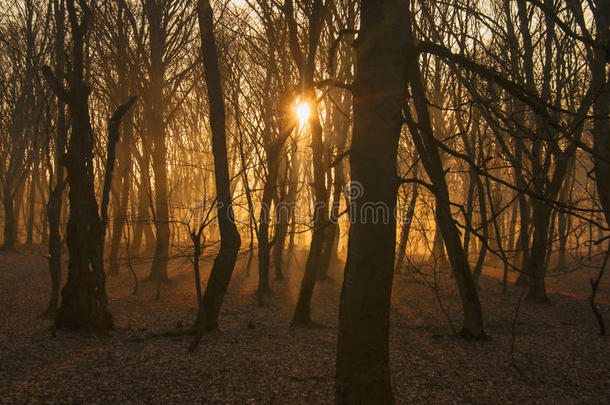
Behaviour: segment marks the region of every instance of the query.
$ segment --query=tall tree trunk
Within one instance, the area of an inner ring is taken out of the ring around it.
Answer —
[[[516,285],[524,286],[528,284],[528,276],[529,272],[528,267],[530,251],[529,249],[530,245],[530,210],[527,197],[521,192],[518,197],[519,203],[520,225],[518,241],[518,247],[520,250],[521,261],[520,272],[516,281]],[[518,187],[522,189],[526,188],[526,183],[522,176],[519,172],[519,168],[513,164],[513,168],[516,178]],[[517,145],[515,156],[521,167],[521,148]]]
[[[299,155],[295,149],[292,155],[290,166],[288,169],[289,173],[287,177],[288,185],[288,190],[283,198],[280,202],[281,208],[276,210],[278,221],[273,252],[276,278],[281,280],[284,276],[283,267],[283,257],[287,234],[291,219],[294,214],[294,210],[297,198],[299,170],[300,166],[299,159]]]
[[[465,223],[472,223],[473,214],[474,208],[474,183],[472,180],[471,169],[469,172],[468,183],[469,185],[466,194],[466,206]],[[464,229],[463,248],[465,252],[465,256],[469,258],[470,248],[471,233],[468,228]]]
[[[49,222],[49,238],[48,242],[49,258],[48,257],[51,280],[51,293],[48,306],[44,313],[46,317],[55,318],[58,309],[62,262],[62,243],[60,231],[60,219],[61,213],[62,197],[65,181],[63,178],[63,168],[60,166],[56,166],[59,171],[60,178],[50,193],[47,208],[47,214]]]
[[[93,164],[93,133],[90,122],[88,99],[90,90],[83,80],[84,66],[83,50],[92,15],[84,0],[78,1],[81,9],[80,20],[73,0],[68,0],[67,4],[73,36],[72,69],[69,81],[69,90],[65,90],[59,80],[54,77],[49,68],[44,69],[47,80],[59,98],[68,104],[72,119],[72,132],[68,146],[68,150],[63,160],[68,172],[70,211],[67,229],[67,242],[69,254],[68,279],[62,290],[62,300],[56,322],[57,328],[106,330],[113,327],[112,316],[108,310],[102,252],[103,246],[103,225],[99,215],[97,202],[95,198]]]
[[[339,228],[339,211],[342,194],[345,184],[345,178],[343,174],[343,168],[340,162],[335,168],[333,187],[332,202],[329,225],[327,226],[320,264],[320,270],[318,276],[318,280],[325,280],[329,279],[328,272],[331,264],[331,260],[336,256],[336,251]]]
[[[199,303],[199,309],[195,326],[198,332],[195,340],[191,346],[192,351],[196,346],[203,332],[218,328],[218,315],[232,275],[241,243],[240,237],[233,219],[232,197],[230,191],[230,185],[226,141],[224,98],[218,61],[218,57],[213,30],[213,13],[209,0],[199,0],[197,8],[199,25],[201,34],[201,43],[205,76],[210,108],[210,123],[212,135],[212,148],[215,172],[217,201],[217,216],[221,239],[219,251],[214,261],[203,298]]]
[[[435,224],[435,229],[432,248],[431,255],[430,259],[432,263],[437,264],[443,264],[447,263],[445,253],[445,248],[441,228],[437,221]],[[439,208],[437,205],[435,208],[435,213]]]
[[[14,198],[13,194],[10,192],[10,188],[5,186],[3,203],[4,207],[4,239],[2,249],[11,251],[15,250],[15,246],[17,238],[17,222],[15,213]]]
[[[299,293],[291,324],[295,326],[306,326],[311,324],[311,317],[310,304],[320,266],[322,251],[324,244],[325,230],[328,223],[327,193],[325,181],[325,169],[321,158],[313,158],[313,189],[314,205],[312,238]],[[304,67],[302,81],[304,90],[303,99],[311,104],[312,116],[309,121],[312,140],[311,144],[312,156],[322,157],[324,153],[322,138],[322,127],[320,122],[317,99],[313,83],[315,64],[315,59],[322,29],[322,12],[323,6],[321,0],[314,0],[309,20],[309,47],[307,55],[307,61]]]
[[[610,163],[607,159],[610,155],[610,124],[607,118],[610,114],[610,85],[607,80],[606,67],[609,58],[610,38],[610,6],[606,0],[595,0],[596,7],[594,14],[596,29],[596,42],[600,44],[606,44],[605,47],[599,46],[594,49],[594,54],[591,66],[594,90],[596,97],[593,107],[593,111],[596,118],[593,122],[594,148],[594,159],[598,193],[604,212],[607,224],[610,224],[610,175]]]
[[[113,275],[119,274],[120,264],[119,250],[123,232],[123,227],[127,225],[127,214],[131,184],[132,160],[131,154],[133,131],[133,120],[131,114],[125,117],[123,125],[123,131],[125,135],[118,145],[118,185],[121,190],[112,196],[119,196],[114,203],[115,211],[113,222],[108,274]],[[129,39],[126,30],[119,28],[119,32],[116,46],[118,56],[117,65],[118,77],[125,77],[129,75],[128,55]],[[129,83],[120,83],[120,87],[118,92],[121,102],[128,97],[129,89]],[[128,24],[124,15],[123,4],[119,3],[120,7],[117,21],[117,25]]]
[[[61,158],[65,152],[67,140],[66,106],[64,102],[58,99],[57,104],[57,125],[55,141],[54,170],[49,178],[49,199],[47,204],[48,230],[48,259],[51,282],[51,291],[49,303],[44,313],[45,317],[55,318],[59,305],[59,294],[61,279],[62,257],[62,241],[60,232],[63,192],[65,185],[64,168],[61,162]],[[55,49],[56,71],[63,72],[65,61],[64,37],[65,33],[65,4],[63,0],[53,0],[53,11],[55,22]]]
[[[436,191],[436,220],[445,243],[449,261],[459,289],[463,312],[463,326],[461,334],[466,337],[485,338],[482,312],[477,290],[470,270],[470,266],[464,251],[459,231],[452,216],[448,189],[440,156],[432,130],[426,97],[419,67],[417,63],[411,63],[409,69],[409,79],[418,120],[416,124],[410,117],[408,122],[411,135],[423,165]]]
[[[543,302],[547,300],[545,284],[547,246],[549,242],[548,235],[549,234],[550,218],[552,215],[552,209],[546,202],[538,200],[533,200],[533,224],[534,232],[530,251],[528,264],[529,284],[528,298]]]
[[[476,184],[477,188],[479,210],[481,222],[481,226],[483,231],[483,240],[489,241],[489,224],[487,218],[487,207],[485,195],[486,194],[481,180],[477,173],[472,170],[470,172],[472,181]],[[478,286],[487,251],[487,244],[482,242],[479,251],[479,255],[473,273],[473,279],[476,285]],[[479,164],[485,160],[483,152],[482,140],[479,135]],[[476,131],[478,131],[478,126],[475,124]],[[493,203],[490,199],[490,203],[493,204]]]
[[[150,205],[151,197],[149,193],[150,176],[149,163],[148,157],[144,154],[140,160],[140,182],[139,187],[137,190],[137,212],[132,247],[131,251],[133,255],[137,255],[143,244],[145,248],[154,240],[154,236],[152,232],[150,222],[151,218],[150,213]]]
[[[398,185],[397,176],[397,153],[402,124],[402,110],[406,89],[406,72],[405,16],[407,12],[407,2],[386,0],[378,1],[363,0],[361,4],[361,23],[358,38],[354,44],[356,52],[356,77],[353,93],[353,132],[350,159],[351,181],[361,185],[362,195],[351,198],[350,219],[352,224],[349,232],[348,253],[340,302],[338,345],[336,369],[336,404],[393,403],[389,363],[389,316],[391,292],[395,260],[396,234],[396,221],[393,214],[396,207]],[[376,206],[380,204],[388,210],[387,221],[372,221],[366,210],[372,204]]]
[[[274,139],[271,132],[272,124],[272,103],[269,97],[270,71],[267,71],[267,76],[265,82],[265,90],[263,111],[265,126],[263,137],[263,142],[267,163],[267,174],[265,180],[259,216],[259,225],[257,234],[258,240],[258,251],[259,281],[257,293],[260,299],[270,291],[269,281],[270,255],[271,248],[274,242],[269,239],[269,231],[271,220],[271,206],[276,197],[280,155],[283,149],[285,141],[290,135],[294,127],[294,119],[290,119],[291,112],[288,107],[292,101],[284,95],[280,100],[281,129]],[[278,207],[276,203],[276,212]]]
[[[32,171],[30,180],[30,184],[28,204],[28,209],[27,214],[28,218],[26,222],[27,229],[26,230],[26,244],[30,245],[34,243],[33,235],[35,218],[37,218],[36,213],[36,196],[37,192],[36,187],[38,185],[39,169],[39,164],[37,158],[32,167]]]
[[[167,166],[167,151],[165,122],[164,78],[165,70],[164,55],[166,47],[166,27],[163,22],[162,5],[158,0],[147,0],[145,4],[146,15],[150,26],[150,70],[149,97],[147,101],[148,136],[152,143],[152,165],[154,177],[154,204],[155,208],[154,223],[156,234],[156,241],[152,266],[148,279],[156,281],[168,281],[167,269],[169,252],[170,236],[168,189]]]
[[[124,138],[119,146],[119,153],[118,157],[119,163],[119,174],[121,187],[119,201],[116,202],[117,206],[117,212],[113,221],[113,228],[110,253],[109,258],[109,264],[108,275],[115,275],[119,273],[120,264],[119,253],[122,236],[123,228],[126,224],[127,220],[127,211],[129,199],[129,194],[131,187],[131,168],[132,164],[130,151],[131,145],[131,139],[133,135],[132,126],[130,120],[127,120],[124,128]]]
[[[413,183],[410,201],[409,202],[401,231],[401,236],[399,246],[398,258],[396,264],[395,271],[399,273],[403,265],[406,254],[406,247],[411,228],[418,196],[419,190],[417,183]],[[417,177],[417,170],[415,170],[415,177]]]
[[[257,293],[260,299],[264,295],[270,292],[269,279],[270,255],[271,243],[269,239],[269,229],[271,214],[271,206],[275,192],[278,168],[277,165],[277,156],[275,152],[268,150],[268,171],[263,188],[263,197],[261,203],[261,207],[259,215],[259,224],[257,236],[258,240],[258,256],[259,278]]]

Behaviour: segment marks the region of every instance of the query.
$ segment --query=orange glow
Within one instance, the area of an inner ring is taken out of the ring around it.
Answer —
[[[310,103],[298,101],[295,108],[295,112],[296,116],[299,120],[300,126],[304,126],[307,122],[309,119],[311,115],[311,108],[309,104]]]

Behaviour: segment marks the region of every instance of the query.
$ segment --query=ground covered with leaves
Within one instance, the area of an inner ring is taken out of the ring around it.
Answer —
[[[221,332],[204,336],[194,354],[187,350],[192,337],[152,337],[156,334],[188,327],[196,316],[196,298],[191,264],[182,258],[171,261],[170,283],[161,285],[160,298],[156,300],[156,284],[141,282],[137,295],[133,295],[133,282],[127,270],[108,280],[108,293],[116,329],[104,335],[58,332],[55,338],[50,335],[51,321],[39,317],[46,307],[50,285],[46,259],[34,253],[1,253],[0,258],[0,403],[42,402],[47,403],[194,403],[333,403],[341,263],[335,263],[331,281],[319,282],[313,300],[313,319],[327,328],[311,329],[291,329],[289,324],[304,266],[304,254],[293,255],[286,265],[286,280],[272,280],[273,294],[259,306],[254,294],[257,282],[256,268],[246,269],[247,255],[241,255],[220,315]],[[437,272],[436,277],[407,270],[395,276],[391,317],[390,356],[395,397],[398,403],[488,403],[507,402],[564,403],[608,403],[610,388],[610,339],[601,336],[588,303],[589,279],[595,271],[585,269],[548,278],[549,305],[521,300],[522,287],[512,286],[502,293],[499,271],[490,265],[484,272],[480,290],[489,341],[469,342],[452,336],[450,322],[459,329],[459,301],[447,270]],[[610,282],[603,280],[598,298],[603,316],[610,322]],[[149,266],[145,263],[134,267],[140,279],[146,277]],[[207,279],[211,260],[202,260],[203,280]],[[433,288],[435,278],[440,287]]]

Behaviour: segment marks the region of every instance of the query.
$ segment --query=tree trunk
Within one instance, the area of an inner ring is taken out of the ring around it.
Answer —
[[[425,169],[436,191],[436,220],[441,232],[449,256],[448,258],[459,289],[463,312],[463,328],[461,334],[466,337],[481,338],[485,336],[481,307],[476,287],[470,269],[468,259],[465,255],[459,231],[451,214],[450,198],[441,160],[430,122],[427,101],[419,67],[416,63],[411,63],[409,70],[409,78],[418,119],[417,125],[409,119],[409,129]]]
[[[2,247],[3,250],[14,251],[17,238],[17,224],[15,212],[14,202],[14,198],[10,191],[9,187],[5,186],[3,203],[4,207],[4,239]]]
[[[281,208],[275,210],[278,223],[277,227],[273,252],[276,278],[281,280],[284,276],[283,267],[283,256],[287,233],[294,210],[296,202],[298,189],[299,164],[299,155],[296,150],[293,153],[287,178],[288,182],[288,190],[285,196],[280,201]]]
[[[345,184],[345,180],[341,163],[339,163],[335,168],[331,211],[330,216],[331,219],[327,227],[326,231],[324,244],[321,257],[320,270],[318,277],[319,280],[325,280],[329,279],[328,272],[333,258],[336,257],[336,251],[339,228],[339,211],[342,194]]]
[[[167,270],[170,238],[167,164],[167,146],[166,142],[164,85],[165,65],[164,56],[166,48],[166,27],[163,22],[163,16],[162,3],[157,0],[146,0],[144,8],[149,25],[150,45],[150,78],[148,99],[146,101],[146,110],[148,139],[152,141],[152,165],[154,177],[154,223],[156,234],[156,239],[153,262],[148,280],[168,282]]]
[[[447,263],[445,252],[445,248],[443,239],[442,232],[438,223],[435,223],[435,230],[434,234],[433,245],[430,259],[433,264],[437,265],[441,265]],[[440,208],[435,207],[435,212]]]
[[[408,240],[412,223],[414,217],[415,205],[416,205],[419,192],[419,187],[418,189],[417,183],[413,183],[411,196],[405,217],[403,220],[403,225],[401,231],[401,238],[400,240],[398,257],[395,269],[396,272],[400,272],[403,265],[406,254],[406,247]],[[414,171],[416,178],[417,176],[417,170]]]
[[[146,248],[150,242],[154,240],[150,224],[150,200],[149,189],[150,179],[149,162],[147,156],[143,156],[140,160],[140,172],[141,172],[139,189],[137,191],[137,213],[133,239],[132,248],[131,250],[133,255],[137,255],[141,249],[142,245]],[[134,187],[138,184],[134,183]]]
[[[133,132],[133,119],[131,114],[125,117],[123,126],[124,137],[118,146],[118,177],[117,192],[112,194],[114,199],[115,195],[114,208],[115,213],[113,222],[108,274],[111,275],[118,275],[120,267],[120,259],[119,252],[123,231],[123,227],[127,225],[127,215],[131,185],[132,159],[131,153]],[[119,77],[129,77],[129,62],[128,58],[129,38],[126,30],[118,29],[118,34],[116,44],[118,57],[116,63],[116,67]],[[129,96],[130,84],[124,82],[119,84],[118,94],[120,103]],[[116,23],[119,28],[123,24],[127,24],[127,18],[123,9],[123,4],[119,3],[120,7]]]
[[[55,319],[58,311],[62,263],[62,240],[60,231],[63,196],[63,191],[65,187],[64,169],[61,160],[66,148],[67,138],[66,107],[64,102],[58,99],[57,104],[57,131],[55,141],[55,148],[54,163],[55,173],[51,172],[49,179],[49,199],[47,204],[48,230],[48,259],[51,282],[51,292],[48,306],[44,313],[46,317]],[[55,22],[55,43],[56,71],[64,71],[65,55],[64,49],[65,21],[65,4],[56,0],[52,3]]]
[[[312,324],[310,309],[311,299],[320,267],[321,256],[324,245],[325,231],[328,224],[328,210],[327,205],[328,199],[325,181],[325,169],[321,158],[313,158],[313,184],[314,204],[312,237],[304,274],[291,324],[295,326],[306,326]],[[309,123],[312,139],[312,156],[322,157],[324,153],[322,138],[322,127],[320,122],[317,99],[313,85],[314,65],[315,57],[320,39],[322,26],[322,0],[314,0],[309,20],[309,47],[303,75],[304,100],[311,104],[312,116]]]
[[[610,6],[607,1],[595,0],[596,6],[594,13],[596,29],[596,41],[600,44],[606,44],[606,48],[599,46],[594,49],[594,55],[591,66],[594,90],[596,97],[593,107],[595,118],[593,122],[594,146],[594,160],[598,194],[605,214],[606,223],[610,225],[610,175],[610,164],[607,159],[610,154],[610,124],[607,118],[610,114],[610,86],[607,80],[606,65],[608,58],[608,47],[610,43]]]
[[[59,302],[59,294],[61,278],[62,256],[62,243],[60,231],[60,221],[62,200],[62,196],[64,187],[63,170],[62,166],[57,166],[60,177],[57,184],[50,193],[47,209],[47,214],[49,222],[49,239],[48,244],[49,256],[48,260],[51,279],[51,294],[48,306],[45,312],[45,316],[53,318],[56,316]]]
[[[169,280],[167,272],[170,237],[169,214],[168,192],[167,169],[167,164],[166,160],[167,148],[165,144],[165,137],[161,138],[155,139],[153,157],[153,169],[155,180],[155,211],[154,224],[156,232],[156,241],[153,262],[150,274],[148,278],[152,280],[165,282]]]
[[[546,267],[545,265],[548,240],[548,231],[552,212],[550,207],[544,201],[535,200],[533,203],[533,220],[534,230],[533,239],[530,252],[528,265],[529,285],[528,298],[545,303],[548,299],[546,295],[545,283]]]
[[[37,159],[32,167],[32,171],[30,180],[30,184],[28,206],[28,213],[27,211],[28,218],[26,222],[27,227],[26,232],[26,244],[31,245],[34,241],[33,236],[34,224],[36,216],[36,193],[37,195],[36,187],[38,182],[39,172],[39,164]]]
[[[114,149],[118,138],[118,124],[116,124],[116,134],[113,141],[113,131],[116,112],[109,124],[108,154],[102,202],[101,219],[95,195],[93,165],[93,142],[94,136],[90,121],[88,99],[91,90],[84,81],[84,56],[85,40],[92,18],[92,13],[84,1],[80,1],[80,13],[75,8],[74,0],[67,0],[67,6],[71,22],[73,48],[69,89],[64,88],[62,82],[56,78],[47,66],[43,67],[43,71],[49,84],[60,99],[68,105],[72,119],[72,129],[66,155],[62,158],[68,174],[70,213],[67,228],[67,244],[69,253],[68,276],[66,283],[62,290],[62,300],[55,323],[56,328],[106,330],[113,327],[112,317],[107,308],[107,300],[103,259],[106,211],[112,173]]]
[[[395,211],[398,187],[397,174],[397,152],[402,123],[402,109],[406,88],[406,67],[405,20],[407,5],[404,1],[378,1],[362,0],[360,35],[354,44],[356,52],[356,79],[353,91],[353,111],[354,123],[350,159],[351,181],[361,185],[362,195],[351,199],[350,219],[352,223],[349,233],[348,252],[340,303],[338,346],[336,369],[336,404],[393,403],[389,363],[389,316],[391,292],[395,260],[396,228]],[[373,221],[367,213],[367,206],[383,206],[388,211],[384,221]]]
[[[271,206],[275,192],[278,168],[277,165],[277,154],[271,150],[267,150],[268,156],[267,160],[269,165],[268,172],[263,189],[263,197],[261,203],[261,207],[259,215],[259,226],[257,235],[258,239],[258,254],[259,280],[257,292],[259,298],[270,292],[269,279],[270,255],[271,244],[269,240],[269,229],[271,214]]]
[[[123,228],[126,224],[127,220],[127,211],[129,199],[129,194],[131,187],[131,168],[132,164],[130,151],[132,134],[132,127],[131,122],[126,122],[125,127],[125,135],[119,148],[119,164],[121,184],[120,199],[117,203],[117,212],[114,218],[110,253],[109,258],[109,266],[108,275],[116,275],[119,273],[120,263],[119,255],[120,245]]]
[[[200,31],[204,70],[210,108],[210,123],[212,135],[212,149],[214,160],[217,200],[217,216],[221,239],[219,251],[214,261],[203,298],[200,302],[198,314],[195,325],[198,334],[190,349],[195,348],[203,332],[218,328],[218,315],[232,275],[241,242],[240,237],[233,219],[232,197],[230,191],[230,185],[226,141],[224,98],[212,22],[213,14],[209,0],[199,0],[197,8]]]

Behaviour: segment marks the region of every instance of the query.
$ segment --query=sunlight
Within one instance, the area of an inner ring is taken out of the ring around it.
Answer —
[[[301,127],[305,125],[309,119],[311,115],[311,109],[309,103],[305,102],[297,101],[297,103],[295,107],[295,113],[299,121]]]

